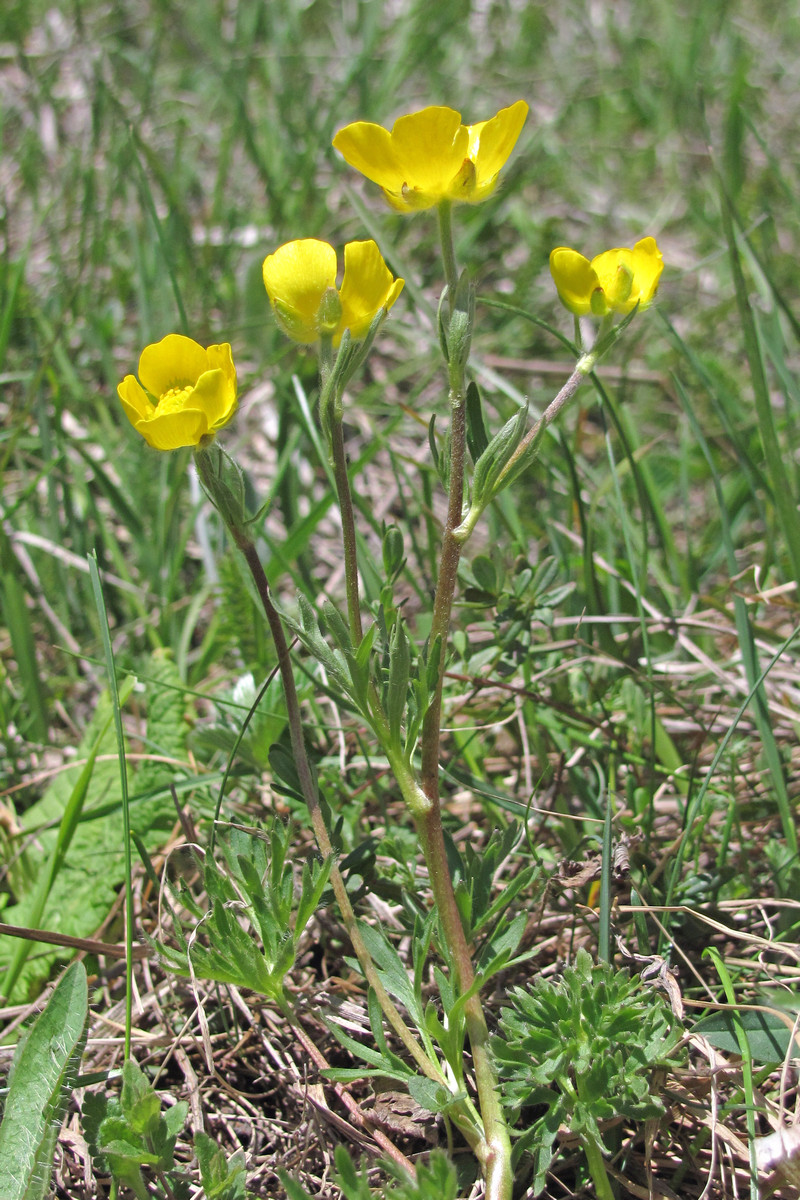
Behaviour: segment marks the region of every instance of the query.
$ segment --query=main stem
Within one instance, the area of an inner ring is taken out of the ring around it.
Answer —
[[[361,618],[356,539],[354,515],[344,444],[342,421],[335,411],[330,420],[330,447],[342,524],[345,581],[350,634],[356,650],[363,639],[363,628]]]
[[[430,643],[440,640],[439,668],[434,695],[423,722],[421,738],[421,787],[429,803],[426,811],[417,814],[417,824],[444,936],[452,958],[459,992],[466,993],[474,986],[474,967],[456,901],[447,859],[441,815],[439,784],[442,700],[446,653],[461,545],[454,535],[462,519],[466,429],[465,395],[466,383],[464,367],[452,362],[449,366],[449,396],[451,409],[449,498],[441,549],[430,637]],[[482,1157],[486,1182],[486,1200],[510,1200],[513,1182],[510,1139],[498,1093],[497,1078],[488,1050],[488,1029],[479,996],[474,993],[465,1003],[465,1019],[470,1042],[485,1140]],[[451,302],[456,282],[456,273],[449,205],[439,208],[443,255]]]

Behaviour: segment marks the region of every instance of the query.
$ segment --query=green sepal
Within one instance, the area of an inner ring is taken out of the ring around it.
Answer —
[[[439,338],[447,361],[451,368],[463,369],[469,358],[474,323],[475,305],[475,290],[466,268],[461,274],[456,287],[452,308],[445,301],[445,296],[449,294],[446,288],[439,305],[438,314]]]
[[[591,348],[591,357],[595,362],[606,354],[616,342],[637,314],[639,307],[638,301],[636,305],[618,324],[612,326],[606,333],[601,327],[600,335],[596,343]]]
[[[336,397],[335,403],[340,403],[343,393],[350,381],[366,360],[379,329],[387,313],[386,308],[380,308],[374,317],[363,339],[354,340],[349,329],[345,329],[339,345],[336,359],[331,374],[326,383],[325,394],[326,398]],[[325,419],[321,403],[321,416]]]
[[[196,448],[194,458],[198,476],[207,495],[235,537],[238,533],[245,537],[247,527],[250,522],[247,511],[244,475],[238,464],[225,453],[214,440],[209,446]]]

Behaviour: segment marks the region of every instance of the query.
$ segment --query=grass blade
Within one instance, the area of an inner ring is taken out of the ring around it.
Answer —
[[[131,829],[124,733],[122,727],[120,698],[104,600],[96,556],[93,552],[88,556],[93,593],[101,627],[119,756],[126,882],[126,909],[125,932],[126,956],[126,994],[125,1059],[130,1057],[132,1017],[132,979],[133,953],[132,949],[134,916],[133,909],[132,876]]]

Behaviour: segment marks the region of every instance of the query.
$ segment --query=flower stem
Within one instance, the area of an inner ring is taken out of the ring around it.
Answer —
[[[344,445],[342,420],[334,409],[329,425],[330,447],[341,518],[348,617],[351,637],[356,650],[363,639],[363,628],[361,619],[356,540],[353,506]]]
[[[332,862],[330,880],[347,932],[368,984],[372,988],[389,1023],[423,1074],[440,1084],[446,1082],[440,1068],[424,1052],[386,991],[364,942],[342,877],[335,860],[333,848],[321,808],[318,792],[306,751],[301,714],[288,645],[280,616],[273,603],[267,578],[255,545],[247,532],[241,517],[233,516],[231,508],[217,506],[237,547],[244,557],[261,601],[274,643],[286,702],[292,753],[302,793],[308,808],[317,844],[321,854]],[[221,491],[207,455],[199,452],[195,458],[198,473],[210,498],[218,497]]]
[[[536,442],[564,407],[573,397],[586,377],[594,369],[594,357],[590,353],[581,359],[567,381],[539,419],[531,428],[520,443],[499,475],[497,481],[497,491],[501,489],[503,480],[507,477],[530,446]]]
[[[453,888],[444,839],[439,788],[442,699],[447,643],[462,543],[454,535],[462,519],[465,452],[466,447],[465,368],[458,360],[449,364],[449,394],[451,413],[449,493],[429,643],[441,642],[438,676],[432,700],[424,717],[421,735],[421,788],[428,801],[427,809],[415,815],[434,897],[460,994],[471,989],[475,979],[472,959]],[[486,1200],[510,1200],[513,1182],[510,1139],[498,1092],[498,1080],[488,1051],[488,1027],[478,994],[473,994],[465,1003],[464,1014],[472,1054],[484,1135],[481,1158],[486,1182]],[[453,248],[449,205],[440,205],[439,213],[445,271],[452,300],[457,274]]]
[[[438,206],[439,229],[445,278],[448,289],[449,308],[452,315],[456,287],[458,280],[458,273],[454,248],[452,224],[452,202],[443,199]]]
[[[593,355],[587,353],[579,361],[572,374],[542,415],[528,431],[498,475],[490,499],[497,495],[507,485],[508,477],[518,466],[524,455],[537,444],[544,432],[565,406],[574,396],[586,377],[594,369],[595,359]],[[471,535],[484,509],[488,505],[488,501],[481,507],[473,507],[455,531],[455,536],[462,547]]]

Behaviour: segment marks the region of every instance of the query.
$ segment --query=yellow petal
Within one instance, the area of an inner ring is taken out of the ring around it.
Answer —
[[[236,410],[237,404],[237,379],[235,366],[233,362],[231,344],[226,343],[207,347],[209,370],[219,370],[223,377],[223,384],[220,392],[219,415],[215,420],[209,422],[210,428],[215,429],[220,428],[230,420]]]
[[[647,307],[652,301],[657,289],[663,269],[663,258],[654,238],[648,237],[639,241],[635,244],[633,252],[634,260],[634,279],[640,295],[640,307]]]
[[[203,434],[220,428],[230,420],[236,410],[236,399],[235,388],[231,388],[230,381],[221,369],[206,371],[201,377],[187,400],[185,412],[198,410],[205,415],[206,428]]]
[[[148,420],[155,413],[155,407],[138,381],[133,375],[128,375],[118,386],[117,391],[124,410],[131,423],[136,427],[139,420]]]
[[[623,248],[615,248],[595,257],[592,261],[592,265],[598,277],[609,308],[617,312],[630,312],[639,298],[635,288],[634,273],[630,262],[631,252]]]
[[[508,159],[518,139],[529,110],[526,101],[520,100],[499,112],[491,119],[468,127],[469,143],[468,155],[476,167],[475,192],[482,198],[494,187],[498,174]]]
[[[206,414],[200,411],[186,409],[178,412],[170,412],[137,423],[136,427],[151,447],[161,451],[172,450],[189,446],[197,446],[201,440],[209,432]]]
[[[404,182],[403,173],[392,143],[392,136],[384,127],[368,122],[353,122],[337,132],[333,140],[333,145],[343,157],[347,163],[367,178],[390,191],[400,191]]]
[[[208,365],[207,351],[192,339],[179,334],[169,334],[158,343],[147,346],[142,352],[139,363],[139,380],[144,388],[157,397],[174,388],[180,388],[195,384]]]
[[[133,375],[128,375],[118,386],[118,395],[128,418],[149,445],[158,450],[170,450],[185,446],[197,446],[203,439],[228,422],[236,408],[236,375],[230,344],[213,345],[207,349],[183,335],[171,334],[156,344],[146,347],[140,358],[140,373],[152,396]]]
[[[394,123],[391,136],[393,146],[406,186],[427,194],[444,196],[450,182],[468,156],[469,136],[466,127],[462,126],[460,114],[446,107],[429,107],[414,113],[401,117]]]
[[[639,303],[640,307],[647,307],[653,299],[663,267],[663,260],[654,238],[648,237],[638,242],[633,250],[626,248],[616,248],[605,252],[591,260],[608,300],[609,307],[620,314],[627,314]]]
[[[379,310],[391,308],[404,286],[404,280],[394,278],[384,261],[378,247],[373,240],[347,243],[344,253],[345,267],[340,294],[342,313],[339,332],[334,341],[338,342],[345,328],[349,328],[353,338],[357,340],[365,335]]]
[[[236,371],[232,356],[232,349],[229,343],[208,346],[206,351],[208,358],[207,369],[220,369],[236,388]]]
[[[319,332],[317,319],[324,294],[328,288],[335,287],[337,265],[335,249],[327,243],[314,239],[302,239],[285,244],[264,260],[263,267],[264,284],[277,319],[286,333],[296,341],[308,344],[317,340]]]
[[[561,301],[572,312],[579,317],[593,311],[592,296],[600,284],[595,265],[578,252],[566,247],[560,247],[552,251],[550,258],[550,270]]]
[[[383,188],[390,205],[399,210],[417,210],[432,207],[448,196],[448,188],[468,155],[469,134],[461,122],[460,114],[449,108],[432,106],[396,119],[390,133],[381,127],[368,122],[356,122],[340,130],[332,142],[349,164]]]

